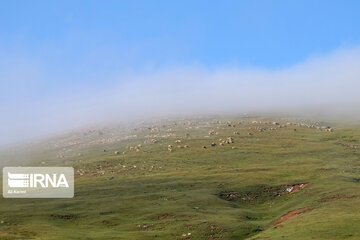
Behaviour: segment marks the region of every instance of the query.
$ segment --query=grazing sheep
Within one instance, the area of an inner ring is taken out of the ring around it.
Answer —
[[[214,143],[211,143],[211,146],[214,146],[212,147],[216,146],[216,143],[212,142]]]
[[[204,149],[208,148],[206,146],[202,146],[203,150]]]
[[[181,143],[182,141],[178,139],[178,140],[175,141],[175,143]]]
[[[226,139],[226,143],[229,144],[235,143],[234,142],[233,138],[229,137]]]
[[[173,152],[173,146],[172,145],[168,145],[168,151]]]
[[[119,151],[115,151],[114,153],[115,155],[119,155]]]

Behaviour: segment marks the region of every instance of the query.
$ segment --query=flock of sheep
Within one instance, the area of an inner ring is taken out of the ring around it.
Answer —
[[[274,131],[278,130],[282,128],[293,127],[305,127],[313,129],[317,129],[321,131],[333,132],[333,128],[326,126],[322,126],[318,123],[311,124],[303,123],[293,123],[289,122],[281,124],[281,123],[274,121],[259,121],[255,120],[250,122],[250,126],[248,128],[250,131],[246,134],[249,136],[255,135],[253,130],[260,132],[270,131]],[[224,139],[220,138],[218,143],[212,142],[208,145],[203,145],[202,148],[206,149],[209,147],[223,146],[234,143],[233,137],[228,137]],[[182,140],[180,139],[175,140],[175,145],[168,144],[167,149],[170,152],[174,152],[174,148],[189,148],[189,145],[182,145]],[[237,126],[229,121],[224,122],[218,121],[216,123],[227,127],[231,127],[235,128]],[[157,133],[161,132],[160,127],[148,127],[147,129],[152,133]],[[147,137],[153,137],[150,141],[151,143],[155,144],[160,141],[156,138],[160,135],[147,135]],[[140,143],[139,145],[132,147],[126,147],[130,151],[134,151],[139,152],[141,147]],[[208,137],[220,134],[214,129],[208,131]],[[160,137],[165,138],[177,136],[174,134],[167,133],[169,134],[161,136]],[[240,131],[234,131],[233,133],[236,137],[236,135],[240,135]],[[167,132],[171,132],[174,130],[170,128],[165,131]],[[115,155],[121,154],[120,152],[116,150]],[[191,135],[187,132],[186,137],[188,137]],[[121,153],[126,155],[127,150]],[[232,145],[232,149],[236,149],[236,147]],[[243,124],[243,122],[239,122],[238,124]],[[297,131],[297,129],[295,128],[292,130]],[[149,141],[145,141],[145,143],[149,142]]]
[[[173,152],[188,148],[197,149],[222,148],[222,146],[229,146],[229,150],[238,148],[235,143],[239,137],[242,138],[256,136],[261,132],[271,132],[278,131],[282,129],[290,129],[296,131],[302,128],[316,129],[320,131],[333,132],[333,128],[322,123],[313,123],[311,124],[302,122],[298,123],[290,122],[262,121],[256,120],[250,121],[246,120],[238,121],[234,123],[230,121],[218,121],[194,120],[185,122],[172,122],[167,124],[149,127],[140,127],[127,131],[127,135],[122,137],[122,135],[116,132],[104,130],[99,135],[96,131],[90,132],[86,132],[86,137],[92,140],[90,143],[99,146],[99,144],[114,143],[119,140],[133,142],[133,145],[124,147],[121,151],[117,150],[112,153],[115,155],[126,155],[132,152],[145,152],[149,144],[157,144],[156,149],[162,149],[169,152]],[[81,176],[90,174],[93,175],[104,175],[105,169],[99,164],[96,169],[89,168],[85,170],[81,168],[77,170],[77,174]],[[57,158],[64,159],[66,155],[71,153],[73,145],[79,145],[73,141],[66,149],[63,145],[62,152],[58,152]],[[122,164],[121,171],[139,169],[139,166],[127,165]],[[346,145],[353,149],[360,149],[360,145]],[[200,140],[203,144],[198,144],[190,141],[192,139]],[[78,152],[79,159],[79,163],[81,162],[82,154]],[[201,135],[205,130],[207,134]],[[152,166],[150,171],[156,168]],[[101,143],[98,143],[99,139],[101,139]],[[139,140],[143,141],[139,145]],[[105,148],[103,151],[108,152]]]

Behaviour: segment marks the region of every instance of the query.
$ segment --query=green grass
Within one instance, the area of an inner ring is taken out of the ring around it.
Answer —
[[[360,129],[357,125],[335,123],[335,131],[331,133],[305,127],[291,126],[272,131],[258,132],[253,127],[260,126],[270,128],[274,125],[251,124],[252,118],[233,118],[229,120],[237,127],[217,123],[216,118],[156,122],[150,123],[132,129],[114,128],[102,130],[103,134],[94,131],[88,134],[78,131],[30,145],[4,150],[0,157],[5,166],[72,166],[77,170],[82,169],[86,174],[75,176],[75,197],[71,199],[0,199],[0,239],[191,239],[360,239],[360,175],[360,149],[350,149],[350,144],[360,144]],[[266,188],[274,189],[305,182],[311,182],[309,186],[293,194],[282,194],[277,197],[265,192]],[[313,210],[281,224],[280,228],[274,228],[274,221],[289,211],[309,206],[313,206]],[[250,201],[237,198],[231,200],[221,197],[221,192],[231,192],[255,196]],[[233,137],[235,143],[222,146],[210,147],[211,142],[219,143],[219,138]],[[105,142],[100,139],[120,138],[137,134],[127,140]],[[133,146],[142,144],[139,152],[127,150],[127,146]],[[149,131],[150,126],[159,126],[160,134]],[[158,143],[151,143],[154,134],[159,134]],[[167,150],[168,144],[174,145],[174,153]],[[115,155],[114,151],[126,151],[126,155]],[[208,132],[213,129],[219,134],[209,136]],[[176,145],[186,145],[190,148],[177,148]],[[175,139],[181,139],[182,143],[176,144]],[[65,158],[56,158],[60,152]],[[239,131],[240,135],[234,135],[233,131]],[[283,123],[289,120],[276,119]],[[266,118],[255,118],[262,121]],[[176,134],[167,137],[168,133]],[[255,135],[249,136],[249,131]]]

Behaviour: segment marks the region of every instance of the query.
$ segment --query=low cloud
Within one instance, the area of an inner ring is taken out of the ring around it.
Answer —
[[[105,121],[124,121],[140,117],[154,117],[167,115],[196,114],[240,114],[246,112],[260,113],[282,112],[282,113],[315,115],[321,113],[329,116],[360,117],[356,110],[360,105],[360,97],[359,93],[360,85],[360,47],[355,48],[339,50],[325,56],[311,58],[299,64],[281,69],[273,70],[254,68],[220,67],[216,69],[209,69],[205,67],[177,67],[141,73],[124,74],[113,77],[108,81],[92,81],[91,85],[84,84],[65,91],[53,92],[37,97],[35,93],[41,90],[42,83],[46,83],[46,79],[36,80],[36,85],[31,85],[32,75],[35,80],[43,76],[40,70],[30,72],[27,83],[29,92],[16,95],[16,78],[23,79],[17,75],[12,75],[12,71],[2,69],[3,73],[1,81],[4,85],[2,101],[0,105],[3,111],[0,121],[0,145],[36,136]],[[6,86],[11,86],[12,96],[6,91]],[[28,68],[24,63],[24,70]]]

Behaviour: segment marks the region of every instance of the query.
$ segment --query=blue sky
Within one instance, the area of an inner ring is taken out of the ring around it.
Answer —
[[[347,45],[357,45],[360,41],[360,17],[358,13],[360,6],[360,1],[265,1],[200,1],[134,1],[5,1],[1,2],[0,27],[1,51],[3,55],[15,57],[19,54],[43,63],[51,71],[65,70],[74,75],[89,72],[89,67],[98,72],[119,71],[126,69],[140,69],[146,67],[162,67],[170,65],[178,65],[201,64],[211,67],[231,64],[272,68],[284,67],[300,62],[312,55],[322,54]]]
[[[81,1],[77,1],[2,1],[0,5],[0,108],[6,110],[39,108],[42,103],[62,98],[70,99],[80,91],[87,93],[106,92],[114,85],[130,84],[135,78],[137,82],[155,80],[158,73],[175,69],[188,69],[213,72],[223,69],[259,69],[263,71],[281,71],[303,63],[313,58],[323,58],[343,49],[357,48],[360,43],[360,1],[305,1],[265,1],[201,1]],[[31,114],[25,115],[17,112],[0,123],[6,125],[12,124],[18,128],[32,128],[31,124],[24,125],[13,120],[25,117],[30,120],[37,117]],[[167,81],[171,83],[171,76]],[[56,123],[62,120],[56,119]]]

